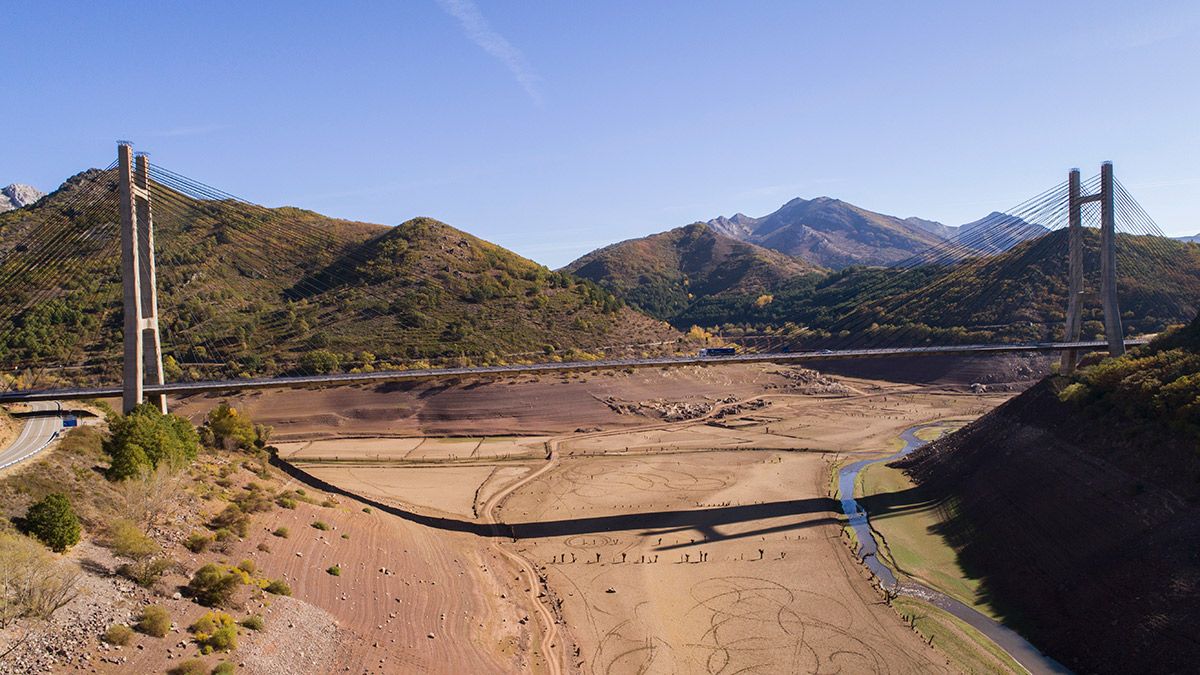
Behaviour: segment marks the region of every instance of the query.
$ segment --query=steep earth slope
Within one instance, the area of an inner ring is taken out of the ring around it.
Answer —
[[[1035,643],[1077,672],[1188,672],[1200,657],[1200,408],[1200,320],[1136,352],[1084,368],[1074,379],[1050,378],[957,433],[930,444],[899,463],[927,497],[938,499],[945,519],[940,532],[955,546],[964,569],[979,579],[986,599]]]

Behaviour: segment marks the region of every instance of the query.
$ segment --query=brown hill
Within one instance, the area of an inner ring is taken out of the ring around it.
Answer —
[[[590,253],[568,265],[565,270],[595,282],[655,317],[669,319],[685,309],[694,297],[749,296],[754,297],[772,290],[791,278],[818,270],[815,266],[798,259],[721,234],[717,227],[703,223],[697,223],[662,233],[618,243]]]

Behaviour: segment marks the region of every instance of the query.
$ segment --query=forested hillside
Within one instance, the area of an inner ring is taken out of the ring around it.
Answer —
[[[1060,338],[1066,305],[1066,231],[1055,231],[1037,240],[1027,241],[1002,254],[974,259],[954,266],[932,265],[903,268],[848,268],[821,279],[795,278],[775,291],[771,303],[761,303],[756,296],[700,298],[673,319],[675,325],[778,327],[790,324],[819,334],[848,332],[857,335],[898,336],[914,344],[925,340],[950,341],[1030,340]],[[1118,294],[1127,333],[1150,333],[1191,318],[1200,304],[1200,246],[1165,239],[1118,235]],[[1098,291],[1099,234],[1088,229],[1085,234],[1086,287]],[[1093,299],[1085,304],[1083,336],[1089,339],[1103,333],[1100,304]]]
[[[483,363],[564,355],[581,356],[598,347],[670,340],[678,335],[667,326],[628,308],[612,294],[569,273],[556,272],[438,221],[418,217],[394,228],[335,219],[293,208],[268,209],[230,200],[196,200],[155,183],[154,198],[160,315],[169,377],[251,376],[411,365],[446,359]],[[45,377],[110,377],[118,370],[121,314],[115,201],[82,210],[80,195],[112,194],[114,175],[94,170],[78,175],[37,205],[0,215],[0,277],[13,280],[0,297],[0,364],[11,374],[24,365]]]

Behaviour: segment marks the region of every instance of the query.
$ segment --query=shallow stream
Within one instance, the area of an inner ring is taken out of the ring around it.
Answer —
[[[908,428],[899,436],[905,445],[900,451],[882,458],[861,460],[848,464],[839,470],[838,483],[842,509],[859,542],[858,557],[869,569],[885,590],[904,596],[916,598],[944,610],[968,624],[990,639],[1022,666],[1035,675],[1046,673],[1071,673],[1066,667],[1041,652],[1016,632],[966,604],[940,591],[907,579],[898,581],[896,573],[878,557],[878,545],[869,523],[869,515],[854,497],[857,479],[862,470],[873,464],[891,462],[910,453],[925,444],[916,434],[923,429],[942,426],[942,423],[929,423]]]

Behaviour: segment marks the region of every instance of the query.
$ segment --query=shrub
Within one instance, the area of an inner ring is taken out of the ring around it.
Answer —
[[[276,497],[275,503],[282,508],[289,509],[295,509],[297,505],[296,500],[290,497],[280,495],[282,496]]]
[[[227,605],[235,591],[242,581],[241,575],[230,572],[213,563],[209,563],[197,570],[188,584],[187,588],[193,598],[200,604],[211,607]]]
[[[241,623],[242,626],[248,629],[257,631],[262,630],[265,624],[262,616],[257,614],[245,618]]]
[[[171,629],[172,621],[170,614],[165,608],[155,605],[150,605],[145,608],[134,627],[137,631],[153,637],[163,638],[167,635]]]
[[[340,368],[340,358],[337,354],[325,349],[318,349],[305,354],[300,361],[300,368],[309,373],[318,374],[328,374]]]
[[[47,496],[30,507],[25,515],[25,526],[29,532],[56,552],[62,552],[80,541],[81,528],[80,523],[67,497],[57,492]]]
[[[208,671],[207,667],[203,661],[199,659],[188,659],[168,671],[168,675],[206,675]]]
[[[236,666],[230,662],[220,662],[212,671],[212,675],[233,675],[236,671]]]
[[[206,424],[209,431],[212,435],[216,445],[228,450],[253,448],[257,438],[252,421],[246,416],[240,414],[236,408],[231,407],[228,403],[222,402],[207,415]]]
[[[109,415],[110,437],[103,443],[103,449],[113,459],[107,475],[112,480],[120,480],[134,476],[162,465],[178,469],[186,465],[196,457],[200,440],[190,421],[174,415],[164,414],[152,404],[144,403],[125,415]]]
[[[283,538],[287,538],[290,536],[290,532],[288,528],[284,526],[281,526],[274,530],[272,534],[277,537]]]
[[[347,533],[343,533],[342,535],[341,533],[341,538],[346,540],[350,539],[350,535]]]
[[[250,559],[243,559],[237,566],[237,568],[245,572],[249,575],[253,575],[257,570],[256,563]]]
[[[246,514],[270,511],[272,507],[272,503],[271,499],[260,491],[249,490],[239,495],[232,501]]]
[[[143,449],[138,444],[130,443],[112,449],[110,466],[106,471],[105,476],[112,481],[120,481],[149,474],[153,466],[151,461]]]
[[[363,507],[361,512],[368,514],[372,513],[372,511],[371,507]]]
[[[190,551],[194,553],[199,553],[206,550],[213,540],[212,536],[207,535],[198,532],[194,532],[184,541],[183,545]]]
[[[269,593],[276,595],[290,596],[292,595],[292,591],[289,585],[281,579],[271,580],[265,587],[264,590]]]
[[[314,528],[323,531],[328,531],[331,527],[323,521],[314,521],[310,526]]]
[[[156,557],[142,561],[122,565],[118,567],[117,572],[144,588],[152,588],[155,584],[175,562],[167,557]]]
[[[207,612],[189,627],[202,653],[207,654],[216,651],[229,651],[237,648],[237,624],[230,615],[222,612]]]
[[[115,555],[130,560],[130,563],[120,566],[118,572],[144,587],[152,587],[173,562],[166,558],[155,557],[161,552],[161,546],[130,521],[121,519],[110,525],[109,538],[109,546]]]
[[[338,503],[337,501],[331,498],[328,498],[321,502],[321,506],[326,508],[330,508],[335,507]]]
[[[128,626],[121,624],[114,624],[107,629],[102,637],[103,641],[109,644],[122,646],[127,645],[132,638],[133,632]]]
[[[271,550],[269,546],[266,542],[261,542],[255,547],[258,551],[270,554]]]
[[[225,509],[211,519],[208,525],[211,529],[216,530],[224,529],[235,533],[240,537],[245,537],[248,533],[250,518],[237,504],[229,504]]]
[[[65,561],[57,561],[42,547],[28,537],[0,532],[0,629],[19,619],[29,617],[47,619],[56,611],[76,597],[75,588],[79,575],[77,568]]]
[[[341,576],[341,570],[340,566],[336,564],[326,569],[327,573],[333,576]]]

